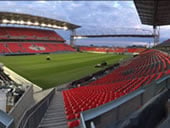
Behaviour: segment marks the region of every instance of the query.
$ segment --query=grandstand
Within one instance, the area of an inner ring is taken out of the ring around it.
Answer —
[[[167,74],[168,68],[170,64],[169,60],[169,56],[159,51],[155,50],[147,50],[134,59],[130,62],[126,63],[113,71],[109,74],[99,79],[94,81],[83,87],[81,87],[64,91],[63,92],[64,99],[65,105],[65,111],[68,120],[77,119],[80,117],[80,112],[97,107],[101,105],[116,99],[120,97],[130,93],[138,89],[139,88],[147,85],[154,81],[159,79]],[[69,124],[70,126],[73,124]]]
[[[170,47],[170,39],[164,41],[163,42],[156,46],[154,47],[158,49],[166,52],[169,53]]]
[[[6,27],[1,27],[0,30],[0,51],[1,49],[0,54],[10,55],[11,54],[26,54],[45,53],[66,52],[72,52],[76,50],[72,48],[72,47],[64,43],[64,39],[55,32],[50,30],[45,30],[29,28],[24,28]]]
[[[139,53],[145,50],[145,48],[120,48],[122,47],[118,48],[114,47],[116,48],[108,48],[110,47],[106,48],[102,47],[98,47],[92,46],[94,47],[86,46],[81,46],[77,48],[81,51],[91,52],[102,53],[135,53],[133,54],[138,53]]]
[[[170,63],[170,57],[168,53],[160,48],[161,47],[167,48],[169,41],[156,46],[155,49],[137,48],[128,48],[116,47],[112,48],[108,47],[86,46],[77,46],[78,51],[102,53],[124,53],[139,54],[126,60],[117,62],[104,69],[90,75],[63,85],[44,90],[20,75],[14,72],[4,65],[0,65],[0,93],[3,100],[0,107],[3,108],[6,113],[0,111],[0,127],[5,128],[157,128],[165,128],[169,126],[170,110],[169,96]],[[77,52],[73,45],[73,36],[70,36],[70,45],[65,43],[65,40],[57,33],[50,29],[35,28],[15,27],[9,27],[0,27],[0,55],[4,56],[7,55],[27,55],[44,53],[53,53],[74,52],[78,54],[84,54]],[[170,24],[168,19],[159,17],[162,13],[169,18],[169,10],[162,12],[163,8],[169,7],[170,2],[165,2],[158,0],[144,1],[146,0],[134,0],[134,2],[140,17],[143,24],[153,25],[155,40],[154,39],[156,45],[158,43],[156,28],[159,25],[165,25]],[[40,27],[58,29],[69,29],[74,34],[75,29],[81,27],[67,22],[47,18],[24,14],[1,12],[0,15],[0,23],[5,24],[13,24],[38,26]],[[54,76],[49,76],[53,79],[58,79]],[[70,69],[74,63],[70,62]],[[83,62],[77,62],[81,66]],[[75,74],[78,73],[79,70],[75,70]],[[89,59],[85,64],[90,63]],[[83,58],[80,55],[78,59]],[[39,75],[43,74],[39,71]],[[66,58],[72,60],[73,58]]]

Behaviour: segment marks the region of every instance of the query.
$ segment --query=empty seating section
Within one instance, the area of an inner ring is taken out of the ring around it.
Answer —
[[[10,53],[10,52],[5,43],[0,43],[0,53],[4,53],[2,54],[6,53]]]
[[[18,43],[6,43],[7,47],[9,48],[12,53],[17,53],[22,52],[22,48],[20,44]]]
[[[32,29],[34,28],[23,28],[7,27],[1,27],[0,30],[0,39],[20,39],[35,40],[49,40],[62,41],[63,43],[64,39],[55,32],[50,30]]]
[[[0,46],[0,54],[8,54],[33,53],[50,53],[54,52],[71,51],[77,51],[71,47],[71,46],[64,43],[64,39],[55,32],[50,30],[45,30],[29,28],[24,28],[6,27],[0,27],[0,41],[1,39]]]
[[[131,53],[139,53],[145,50],[144,48],[110,48],[96,47],[82,46],[81,46],[78,48],[82,51],[86,51],[97,52],[107,52],[122,53],[126,52]]]
[[[169,68],[170,64],[170,57],[162,52],[157,50],[150,49],[143,52],[136,57],[121,66],[105,76],[97,80],[90,83],[86,86],[84,86],[68,90],[63,91],[63,98],[64,98],[66,118],[68,119],[68,122],[73,121],[78,121],[80,114],[80,112],[97,107],[110,101],[114,100],[131,92],[134,91],[142,86],[144,86],[150,84],[153,80],[157,80],[166,74],[170,74]]]
[[[17,43],[13,42],[9,42],[7,43],[0,43],[0,52],[1,54],[8,53],[49,53],[53,52],[66,51],[77,51],[71,47],[71,46],[64,43],[35,43],[27,42]]]

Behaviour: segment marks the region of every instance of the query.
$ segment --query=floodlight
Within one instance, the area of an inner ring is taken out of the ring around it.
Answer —
[[[39,25],[39,23],[37,22],[35,22],[34,25]]]
[[[43,23],[40,25],[43,26],[43,27],[47,25]]]
[[[20,24],[24,24],[25,23],[22,19],[20,22]]]
[[[31,21],[27,21],[27,24],[30,25],[33,23]]]
[[[52,27],[52,25],[50,24],[48,24],[47,27]]]
[[[69,29],[65,26],[62,28],[65,30]]]
[[[10,22],[6,19],[3,19],[2,21],[3,23],[7,23]]]
[[[14,20],[12,20],[11,19],[10,23],[14,24],[18,22]]]

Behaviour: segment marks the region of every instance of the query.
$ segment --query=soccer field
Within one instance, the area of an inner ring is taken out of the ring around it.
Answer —
[[[66,53],[62,54],[50,54],[51,60],[47,61],[46,58],[49,55],[40,55],[20,56],[0,56],[0,62],[4,63],[5,65],[14,71],[32,82],[45,89],[60,85],[74,80],[80,79],[80,78],[100,70],[103,68],[95,68],[94,66],[99,63],[103,61],[105,61],[110,65],[120,61],[121,60],[126,58],[130,56],[124,55],[105,54],[87,53]]]

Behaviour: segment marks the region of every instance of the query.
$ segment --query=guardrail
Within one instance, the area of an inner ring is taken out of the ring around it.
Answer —
[[[124,119],[133,112],[137,110],[154,96],[158,94],[164,90],[166,88],[170,88],[168,85],[170,82],[170,76],[167,76],[157,81],[155,81],[148,85],[140,88],[134,92],[133,92],[118,99],[105,104],[93,109],[88,110],[81,113],[81,127],[86,128],[106,128],[112,125],[112,126],[117,122]]]
[[[13,117],[14,119],[14,124],[16,127],[23,114],[34,102],[33,97],[33,87],[31,86],[29,86],[23,95],[13,107],[8,114],[9,115]]]
[[[133,113],[128,117],[115,126],[115,128],[156,128],[162,121],[163,120],[167,117],[167,107],[168,95],[170,92],[170,90],[166,89],[159,94],[150,99],[150,100],[138,110]]]
[[[5,112],[1,110],[0,111],[0,128],[14,128],[14,119]]]
[[[37,127],[39,124],[47,109],[53,96],[55,93],[55,89],[53,89],[46,97],[36,104],[34,105],[23,114],[23,118],[22,119],[19,123],[17,128],[37,128]]]

